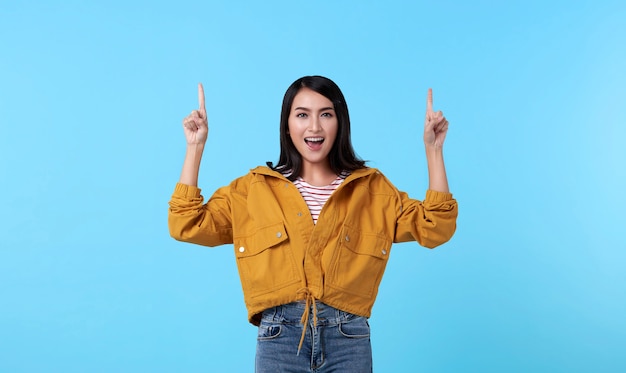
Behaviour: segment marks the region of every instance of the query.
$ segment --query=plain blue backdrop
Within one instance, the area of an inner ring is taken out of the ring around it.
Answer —
[[[435,110],[443,110],[450,122],[445,152],[451,190],[461,205],[457,233],[450,242],[431,252],[412,243],[395,245],[371,320],[375,372],[626,372],[626,240],[624,236],[626,175],[626,5],[621,1],[220,1],[48,1],[0,1],[0,372],[252,372],[257,331],[248,322],[231,246],[212,249],[176,242],[167,235],[167,204],[179,175],[185,148],[181,119],[197,106],[196,83],[204,82],[210,131],[199,182],[205,196],[253,167],[278,158],[278,122],[282,96],[290,83],[302,75],[321,74],[335,80],[343,90],[351,110],[354,149],[412,197],[423,199],[428,183],[421,136],[427,88],[433,87]]]

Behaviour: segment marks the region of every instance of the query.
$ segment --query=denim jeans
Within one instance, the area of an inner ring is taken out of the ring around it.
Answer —
[[[305,302],[295,302],[272,308],[263,312],[258,334],[255,368],[256,373],[271,373],[306,372],[325,373],[329,372],[372,373],[372,356],[369,325],[366,318],[341,311],[317,301],[317,322],[315,326],[312,308],[308,323],[305,338],[299,354],[298,350],[303,326],[300,321],[306,307]]]

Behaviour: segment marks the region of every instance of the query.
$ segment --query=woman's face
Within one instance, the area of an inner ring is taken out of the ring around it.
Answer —
[[[308,88],[302,88],[294,98],[289,116],[288,122],[289,134],[292,141],[302,158],[303,163],[303,167],[318,166],[329,167],[328,156],[336,138],[338,127],[337,117],[332,102],[324,96]]]

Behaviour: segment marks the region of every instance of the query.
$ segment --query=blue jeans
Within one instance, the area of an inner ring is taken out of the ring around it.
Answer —
[[[303,326],[300,321],[305,309],[305,302],[296,302],[272,308],[263,312],[261,323],[259,327],[255,366],[256,373],[271,373],[306,372],[325,373],[329,372],[372,373],[372,354],[370,340],[370,329],[366,318],[341,311],[317,301],[317,325],[314,325],[312,308],[302,348],[298,355],[298,346],[301,338]]]

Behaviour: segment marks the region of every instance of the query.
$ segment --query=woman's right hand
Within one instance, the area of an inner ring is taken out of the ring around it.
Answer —
[[[188,116],[183,119],[183,126],[186,139],[188,145],[202,145],[206,142],[208,135],[208,123],[205,105],[204,92],[202,84],[198,83],[198,91],[199,109],[192,111]]]

